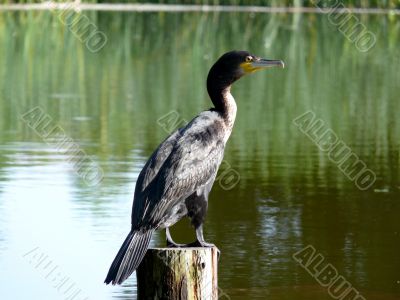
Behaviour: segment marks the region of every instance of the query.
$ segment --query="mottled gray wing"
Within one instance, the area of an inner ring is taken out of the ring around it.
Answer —
[[[143,191],[141,196],[146,199],[139,202],[145,205],[140,209],[140,213],[135,215],[137,225],[142,226],[156,227],[165,221],[168,217],[171,210],[178,202],[185,199],[194,192],[214,179],[223,157],[224,148],[224,144],[219,138],[205,140],[198,136],[192,136],[186,139],[184,135],[173,147],[169,155],[165,160],[154,178]]]
[[[177,130],[164,140],[154,152],[149,159],[143,168],[139,175],[138,179],[136,183],[135,194],[136,199],[136,193],[143,192],[145,189],[158,173],[163,164],[170,154],[180,135],[180,131]]]
[[[136,226],[140,220],[142,215],[148,199],[148,194],[149,190],[148,188],[149,184],[153,182],[154,179],[157,175],[160,169],[163,165],[165,161],[169,156],[180,134],[179,130],[177,130],[164,140],[154,152],[146,163],[139,175],[136,184],[134,196],[134,200],[132,210],[132,226]]]

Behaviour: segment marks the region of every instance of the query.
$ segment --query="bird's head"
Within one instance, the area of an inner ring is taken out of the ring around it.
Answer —
[[[284,67],[283,61],[279,60],[274,60],[261,58],[257,56],[253,55],[246,51],[231,51],[222,55],[213,66],[210,71],[208,78],[208,80],[221,81],[226,84],[231,84],[238,79],[245,75],[252,73],[256,71],[273,67]]]

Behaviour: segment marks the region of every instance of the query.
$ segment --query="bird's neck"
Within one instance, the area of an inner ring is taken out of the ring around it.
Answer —
[[[230,85],[229,87],[222,91],[222,108],[221,112],[226,124],[227,124],[229,128],[232,128],[234,124],[236,116],[237,110],[237,106],[235,100],[230,91]]]
[[[211,100],[214,104],[215,110],[219,112],[223,118],[225,123],[227,127],[231,130],[234,124],[236,116],[237,108],[236,102],[232,95],[230,91],[232,85],[220,85],[218,88],[218,85],[208,85],[208,90]]]

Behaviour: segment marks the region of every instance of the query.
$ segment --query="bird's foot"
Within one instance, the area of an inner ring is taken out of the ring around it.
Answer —
[[[217,250],[217,254],[218,260],[219,260],[221,252],[220,251],[215,245],[215,244],[210,243],[206,242],[203,240],[201,241],[197,240],[193,242],[184,246],[189,247],[206,247],[211,248],[215,247]]]
[[[178,248],[185,247],[185,245],[184,244],[180,244],[173,241],[175,240],[172,239],[168,226],[166,229],[166,243],[167,247],[174,248]]]
[[[197,247],[214,247],[215,245],[213,244],[204,242],[202,243],[198,241],[195,241],[191,243],[186,244],[182,244],[176,243],[173,241],[167,240],[167,247],[176,248],[180,248]]]
[[[189,244],[187,244],[187,247],[215,247],[215,245],[211,243],[206,243],[208,242],[202,241],[197,240]]]
[[[180,244],[175,242],[171,239],[172,240],[167,239],[167,247],[172,248],[179,248],[198,247],[215,247],[217,250],[217,256],[219,261],[220,255],[220,251],[214,244],[205,242],[206,241],[201,241],[197,240],[191,243],[185,244]]]
[[[187,246],[185,244],[181,244],[169,241],[168,240],[166,244],[168,248],[182,248]]]

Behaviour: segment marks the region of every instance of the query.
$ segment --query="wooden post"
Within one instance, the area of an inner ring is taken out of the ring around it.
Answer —
[[[165,300],[192,300],[196,299],[207,300],[218,300],[217,265],[218,260],[216,247],[208,248],[195,248],[150,248],[147,252],[137,271],[137,282],[138,300],[156,300],[160,299]]]

